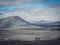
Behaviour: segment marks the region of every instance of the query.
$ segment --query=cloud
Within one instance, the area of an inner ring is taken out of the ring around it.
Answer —
[[[18,5],[23,4],[29,2],[41,2],[43,0],[0,0],[0,5]]]
[[[1,4],[0,2],[0,12],[1,10],[3,12],[2,16],[4,16],[0,18],[3,18],[11,16],[16,16],[16,15],[21,17],[26,20],[29,21],[34,20],[32,21],[37,20],[48,20],[53,21],[60,20],[59,16],[60,18],[60,9],[59,11],[60,7],[59,5],[57,1],[57,4],[56,2],[51,0],[51,1],[44,0],[46,1],[42,0],[0,0]],[[3,10],[5,11],[4,13]],[[44,5],[43,6],[43,4],[44,4]],[[56,8],[56,6],[57,6],[57,7]],[[54,17],[54,18],[53,19],[53,17]]]
[[[56,8],[52,8],[50,7],[46,8],[42,7],[44,8],[40,7],[30,7],[32,8],[29,8],[25,9],[27,8],[24,9],[12,11],[5,11],[4,14],[3,18],[5,18],[11,16],[19,16],[25,20],[30,21],[38,21],[42,20],[51,21],[60,21],[60,9],[59,11],[60,7]]]
[[[60,4],[60,0],[0,0],[0,5],[20,5],[25,3],[34,2],[40,2],[38,3],[42,2],[48,5],[53,6],[59,6]]]

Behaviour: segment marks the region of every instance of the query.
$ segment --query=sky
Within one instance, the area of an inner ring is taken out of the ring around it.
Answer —
[[[22,18],[27,21],[39,21],[43,20],[48,21],[60,21],[60,0],[0,0],[0,19],[5,18],[11,16],[18,16]]]

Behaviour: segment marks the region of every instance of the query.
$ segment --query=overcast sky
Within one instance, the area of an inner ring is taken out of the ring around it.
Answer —
[[[38,21],[42,20],[51,21],[60,21],[60,0],[0,0],[0,19],[3,18],[5,18],[11,16],[19,16],[24,19],[28,21]]]

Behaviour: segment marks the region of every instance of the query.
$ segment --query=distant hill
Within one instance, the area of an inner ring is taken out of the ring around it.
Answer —
[[[31,23],[39,25],[43,24],[48,25],[60,25],[60,21],[48,21],[42,20],[40,21],[31,21]]]
[[[60,21],[58,21],[50,23],[53,25],[53,24],[56,25],[60,25]]]
[[[55,30],[60,30],[60,21],[56,21],[52,22],[51,21],[47,21],[41,20],[43,21],[37,21],[31,22],[32,24],[43,27],[46,29]]]
[[[60,21],[56,21],[52,22],[53,21],[46,21],[42,20],[40,21],[34,21],[30,22],[33,24],[40,25],[60,25]]]

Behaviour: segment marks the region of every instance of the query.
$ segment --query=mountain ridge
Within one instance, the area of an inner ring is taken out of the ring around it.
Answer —
[[[15,25],[21,23],[21,22],[25,22],[25,25],[26,23],[28,24],[28,22],[26,22],[26,21],[19,17],[18,16],[11,16],[11,17],[4,18],[0,20],[0,27],[2,28],[2,27],[6,27],[6,26],[9,27],[9,25],[13,25],[15,23]],[[1,26],[3,26],[1,27]],[[23,24],[24,24],[24,23]]]
[[[4,29],[6,28],[7,29],[13,28],[11,29],[19,29],[17,28],[24,29],[31,29],[35,28],[33,29],[38,28],[39,30],[40,27],[36,25],[30,23],[21,18],[17,16],[13,16],[5,18],[4,18],[0,20],[0,30],[1,28]]]

